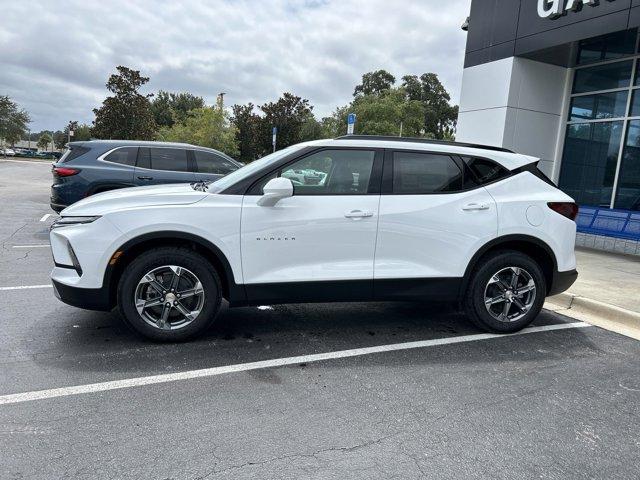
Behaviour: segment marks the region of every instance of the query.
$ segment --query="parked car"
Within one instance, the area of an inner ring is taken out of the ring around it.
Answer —
[[[53,183],[51,190],[50,207],[58,213],[68,206],[79,200],[97,193],[128,187],[175,183],[187,183],[199,181],[214,181],[227,174],[240,168],[241,164],[221,152],[211,149],[185,144],[161,142],[94,140],[95,141],[71,142],[64,154],[52,167]]]
[[[7,156],[15,156],[16,152],[12,149],[8,148],[3,148],[5,149],[0,149],[0,155]]]
[[[486,331],[512,333],[530,324],[541,310],[545,297],[565,290],[577,279],[575,246],[577,205],[537,170],[537,159],[498,148],[433,141],[354,136],[299,144],[260,159],[207,186],[201,184],[147,187],[100,194],[73,204],[52,227],[50,237],[55,266],[51,275],[56,295],[66,303],[87,309],[109,310],[118,305],[123,318],[137,332],[153,340],[174,341],[193,337],[208,327],[218,313],[223,297],[233,306],[304,302],[392,300],[456,301],[463,305],[470,319]],[[309,167],[323,174],[324,181],[304,183],[306,176],[295,174],[297,186],[289,179],[295,172]]]

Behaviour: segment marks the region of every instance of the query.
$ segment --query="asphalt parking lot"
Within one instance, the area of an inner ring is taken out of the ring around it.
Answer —
[[[0,478],[88,478],[228,479],[517,478],[637,478],[640,467],[640,342],[545,311],[525,334],[496,338],[475,330],[459,313],[440,306],[399,303],[296,305],[225,310],[205,337],[186,344],[160,345],[138,339],[121,324],[117,314],[82,311],[58,302],[47,282],[52,260],[48,247],[50,164],[0,160],[0,452]]]

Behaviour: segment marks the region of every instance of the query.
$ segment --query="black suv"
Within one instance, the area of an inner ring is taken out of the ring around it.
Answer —
[[[68,148],[63,156],[52,167],[54,182],[51,189],[50,205],[54,211],[59,212],[76,201],[96,193],[127,187],[171,183],[188,183],[198,181],[213,181],[239,168],[243,165],[217,150],[179,143],[109,140],[95,140],[91,141],[69,143]]]

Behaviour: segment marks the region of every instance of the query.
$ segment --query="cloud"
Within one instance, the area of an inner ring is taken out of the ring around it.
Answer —
[[[61,1],[32,0],[28,2],[8,2],[3,9],[3,20],[0,26],[0,94],[9,95],[32,115],[32,130],[62,128],[71,118],[89,123],[93,120],[92,109],[99,106],[107,93],[104,84],[118,64],[135,68],[151,78],[146,90],[190,91],[213,103],[218,92],[225,91],[228,104],[252,102],[258,104],[273,100],[286,91],[308,98],[319,116],[324,116],[350,100],[354,87],[364,72],[384,68],[399,78],[406,74],[437,73],[456,102],[459,93],[466,36],[459,27],[468,14],[470,0],[252,0],[199,0],[178,2],[145,0]]]

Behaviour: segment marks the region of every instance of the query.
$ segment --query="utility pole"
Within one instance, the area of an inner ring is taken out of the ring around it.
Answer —
[[[403,123],[401,120],[400,126],[400,130],[399,137],[402,137],[403,129]]]
[[[226,92],[220,92],[217,96],[217,107],[222,111],[224,107],[224,97],[226,94]]]

